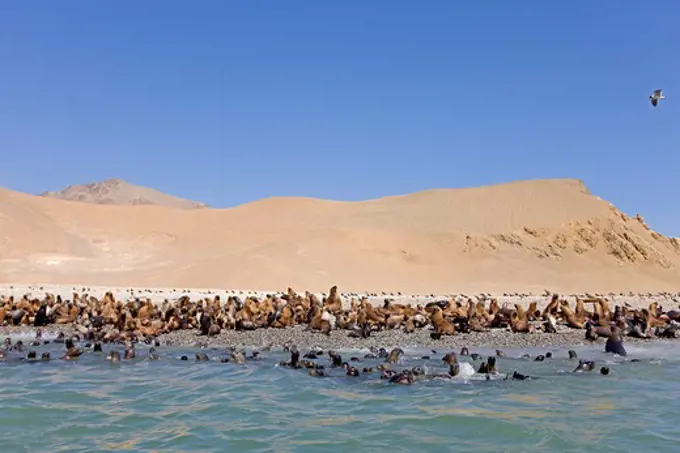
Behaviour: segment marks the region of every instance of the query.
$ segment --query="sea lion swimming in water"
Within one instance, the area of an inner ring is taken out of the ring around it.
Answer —
[[[385,360],[386,363],[397,363],[399,359],[404,353],[404,351],[400,348],[395,348],[391,350],[389,354]]]
[[[414,381],[414,377],[411,370],[405,370],[395,374],[389,378],[389,382],[391,383],[403,385],[412,385]]]
[[[573,371],[574,373],[578,372],[591,371],[595,368],[595,362],[591,360],[579,360],[579,362],[577,366]]]
[[[121,361],[121,357],[119,352],[111,350],[107,359],[108,360],[109,360],[112,362],[119,362]]]
[[[601,366],[600,373],[602,375],[609,375],[610,371],[609,367],[603,366],[602,368]]]
[[[197,361],[209,361],[208,355],[202,352],[196,352],[195,357]]]
[[[151,347],[148,352],[148,359],[151,360],[159,360],[159,359],[158,353],[157,355],[155,347]]]
[[[616,354],[620,356],[627,356],[627,353],[623,345],[623,342],[620,336],[621,330],[618,326],[614,325],[611,329],[611,336],[607,340],[605,346],[605,352],[610,353]]]
[[[75,347],[73,340],[69,338],[65,340],[66,352],[62,358],[64,360],[74,360],[81,356],[84,352],[80,349]]]
[[[49,352],[43,352],[41,355],[41,361],[49,361],[51,357]]]
[[[569,359],[571,359],[569,360],[578,358],[577,352],[573,350],[570,350],[568,351]]]

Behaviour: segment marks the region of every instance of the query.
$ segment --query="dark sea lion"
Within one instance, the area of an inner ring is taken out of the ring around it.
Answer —
[[[311,369],[309,372],[310,377],[311,376],[318,377],[327,377],[327,376],[324,370],[318,369]]]
[[[609,367],[603,366],[602,368],[601,366],[600,373],[602,375],[609,375],[610,373],[610,371]]]
[[[219,361],[221,362],[219,363],[228,363],[230,362],[230,358],[226,357],[221,357]],[[283,361],[281,365],[283,366],[287,365]]]
[[[112,362],[119,362],[121,361],[121,357],[119,352],[113,350],[109,352],[109,356],[106,358]]]
[[[460,352],[459,355],[464,356],[470,356],[470,353],[468,348],[466,347],[462,347]]]
[[[429,360],[432,358],[428,355],[425,355],[421,357],[421,360]]]
[[[378,351],[377,352],[377,357],[380,358],[387,358],[389,354],[387,350],[383,347],[380,347]]]
[[[504,352],[501,350],[496,350],[496,356],[499,357],[504,357],[506,356]]]
[[[352,362],[361,362],[361,360],[357,357],[351,357],[350,360]]]
[[[479,360],[482,359],[481,355],[477,353],[471,353],[470,356],[473,361]]]
[[[195,357],[197,361],[209,361],[208,355],[202,352],[196,352]]]
[[[183,354],[180,358],[180,360],[184,361],[188,361],[188,356],[184,355]]]
[[[553,356],[552,352],[546,352],[545,357],[547,359],[551,359]]]
[[[409,370],[405,370],[401,372],[392,376],[389,380],[390,383],[398,384],[403,385],[412,385],[414,381],[413,373]]]
[[[539,362],[541,362],[545,360],[545,356],[540,354],[535,357],[534,361]]]
[[[42,327],[48,325],[49,321],[47,314],[47,303],[42,303],[35,315],[34,322],[34,327]]]
[[[309,351],[311,352],[306,353],[303,357],[307,359],[316,359],[318,358],[317,354],[313,351]]]
[[[590,360],[579,360],[579,364],[577,366],[573,371],[574,372],[583,372],[592,371],[595,367],[595,362]]]
[[[389,380],[394,376],[397,374],[394,370],[384,369],[381,372],[380,379],[385,380]]]
[[[93,348],[93,352],[102,352],[102,346],[100,342],[95,342]]]
[[[577,352],[573,350],[569,350],[568,353],[569,359],[577,359],[578,357]]]
[[[342,359],[341,355],[329,350],[328,352],[329,358],[331,362],[331,367],[338,367],[342,366]]]
[[[32,350],[29,350],[26,357],[27,360],[33,360],[37,359],[37,355],[36,351]]]
[[[136,353],[135,348],[131,345],[130,347],[126,347],[124,353],[124,359],[129,360],[135,359],[136,357]]]
[[[532,379],[531,377],[520,373],[516,371],[514,371],[512,375],[510,375],[506,376],[505,380],[511,379],[512,380],[525,380]]]
[[[49,352],[43,352],[41,355],[41,361],[49,361],[51,357]]]
[[[148,352],[148,359],[151,360],[159,360],[159,359],[158,353],[157,355],[155,347],[151,347]]]
[[[346,375],[354,377],[359,376],[359,371],[356,367],[352,366],[351,366],[347,368]]]
[[[626,356],[627,353],[623,345],[623,342],[621,338],[621,329],[616,325],[611,328],[611,336],[607,340],[605,346],[605,352],[610,353],[616,354],[620,356]]]

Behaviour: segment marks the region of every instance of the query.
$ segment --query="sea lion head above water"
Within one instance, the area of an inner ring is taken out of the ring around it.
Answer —
[[[41,360],[44,361],[49,361],[50,359],[50,353],[48,352],[43,352],[41,355]]]
[[[469,356],[470,354],[469,349],[466,347],[462,347],[460,353],[461,356]]]
[[[359,371],[356,367],[352,366],[348,366],[350,367],[347,367],[346,375],[348,376],[352,376],[354,377],[359,376]]]
[[[395,348],[391,350],[389,354],[385,360],[385,362],[390,363],[397,363],[399,359],[404,353],[404,351],[400,348]]]
[[[441,359],[445,364],[450,365],[458,362],[457,357],[457,355],[453,352],[449,352],[451,353],[448,353]]]
[[[405,370],[392,376],[389,381],[391,383],[403,385],[409,385],[413,384],[414,380],[413,374],[411,370]]]
[[[609,375],[610,373],[610,371],[609,367],[603,366],[602,368],[601,366],[600,373],[602,375]]]
[[[595,367],[595,362],[591,360],[579,360],[579,364],[577,366],[573,371],[574,372],[583,372],[592,371]]]
[[[568,351],[569,359],[574,359],[578,358],[578,357],[577,353],[573,350],[570,350]]]
[[[115,351],[110,351],[109,356],[106,358],[112,362],[119,362],[121,361],[121,357],[119,352]]]
[[[197,361],[209,361],[208,355],[202,352],[196,352],[195,357]]]

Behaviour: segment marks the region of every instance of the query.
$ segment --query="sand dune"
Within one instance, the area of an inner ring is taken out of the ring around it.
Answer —
[[[359,202],[342,202],[290,197],[266,199],[228,209],[175,209],[159,206],[121,206],[89,204],[35,196],[0,189],[0,282],[125,286],[269,289],[295,288],[322,291],[337,283],[343,291],[396,291],[419,293],[544,291],[655,291],[680,289],[680,243],[649,230],[640,219],[626,217],[607,202],[591,195],[579,180],[531,180],[478,188],[434,190]]]

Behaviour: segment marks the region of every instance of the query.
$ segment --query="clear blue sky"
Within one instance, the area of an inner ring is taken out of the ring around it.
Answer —
[[[32,193],[114,177],[223,207],[271,196],[291,194],[352,201],[431,188],[475,186],[528,178],[580,177],[592,191],[632,214],[642,212],[655,230],[680,236],[680,212],[677,208],[680,140],[680,2],[516,1],[273,1],[143,1],[102,2],[84,1],[0,3],[0,186]],[[663,88],[668,98],[655,110],[647,98],[654,88]]]

